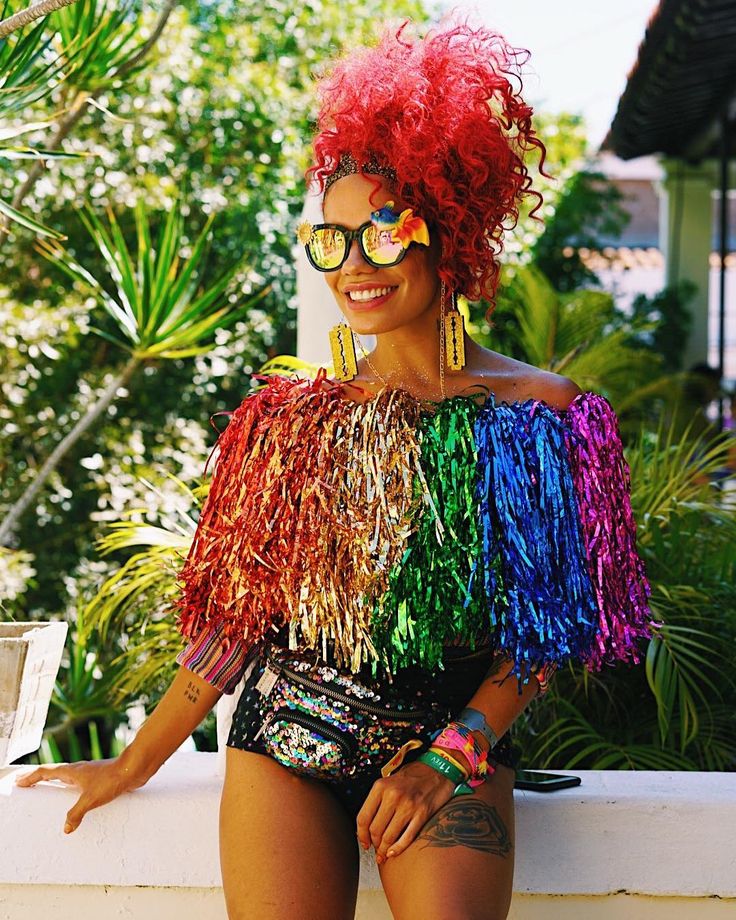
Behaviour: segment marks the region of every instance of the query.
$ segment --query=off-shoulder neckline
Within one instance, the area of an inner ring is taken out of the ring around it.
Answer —
[[[478,400],[482,393],[459,393],[437,400],[415,396],[403,387],[384,385],[377,392],[372,392],[368,399],[362,402],[346,397],[340,392],[339,397],[346,403],[356,406],[363,406],[376,402],[383,393],[389,391],[396,391],[404,393],[424,406],[439,408],[447,404],[471,402],[480,410],[486,409],[490,407],[497,408],[522,409],[531,404],[539,404],[556,413],[565,413],[570,408],[562,409],[539,397],[528,397],[524,399],[506,400],[497,398],[497,394],[489,388],[481,403]],[[574,397],[570,405],[586,395],[590,395],[590,391],[584,391]],[[327,380],[338,391],[342,389],[342,384],[338,381]],[[477,385],[483,389],[482,385]]]
[[[590,390],[583,390],[574,396],[566,408],[561,408],[540,397],[529,396],[523,399],[498,399],[496,392],[480,384],[471,385],[481,390],[489,390],[481,402],[477,401],[484,393],[457,393],[439,400],[435,400],[416,396],[404,388],[385,384],[374,392],[359,384],[330,379],[323,372],[316,377],[300,375],[295,371],[290,374],[267,375],[266,385],[270,384],[274,377],[290,380],[295,384],[304,383],[314,386],[320,383],[327,383],[328,387],[325,392],[337,393],[337,398],[347,405],[355,407],[367,406],[374,403],[386,392],[400,392],[419,403],[422,411],[433,411],[447,404],[451,405],[470,402],[480,411],[491,408],[507,408],[521,411],[530,406],[541,406],[558,415],[565,415],[571,407],[587,398],[598,395]],[[368,398],[362,402],[343,395],[347,385],[370,394]]]

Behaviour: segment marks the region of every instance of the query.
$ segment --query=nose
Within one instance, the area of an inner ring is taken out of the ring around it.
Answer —
[[[363,256],[357,239],[350,240],[350,248],[346,259],[341,268],[343,273],[349,275],[363,274],[367,272],[374,273],[376,269],[368,263]]]

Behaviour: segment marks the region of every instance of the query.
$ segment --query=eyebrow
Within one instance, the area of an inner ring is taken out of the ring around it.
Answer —
[[[362,221],[355,226],[351,226],[350,224],[337,220],[329,220],[323,215],[322,223],[335,224],[345,228],[354,230],[366,224],[371,222],[370,213],[369,211],[369,215],[367,219]]]

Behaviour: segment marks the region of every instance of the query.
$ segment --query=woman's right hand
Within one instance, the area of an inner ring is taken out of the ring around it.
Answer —
[[[57,780],[80,789],[81,793],[77,801],[67,814],[64,832],[71,833],[78,827],[87,812],[145,784],[195,729],[221,696],[222,692],[186,667],[180,667],[171,685],[131,742],[118,757],[106,760],[42,766],[17,778],[17,786],[30,787],[43,780]]]
[[[30,772],[19,775],[14,782],[21,787],[30,787],[43,780],[58,780],[68,785],[78,787],[81,793],[75,804],[67,813],[63,833],[72,833],[79,826],[87,812],[108,803],[123,793],[130,791],[143,785],[147,779],[136,775],[119,757],[106,760],[41,766]]]

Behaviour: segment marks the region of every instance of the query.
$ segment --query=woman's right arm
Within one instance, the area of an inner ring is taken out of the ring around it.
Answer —
[[[197,727],[221,696],[223,692],[186,667],[180,667],[172,683],[154,710],[138,731],[134,739],[118,757],[107,760],[42,766],[17,778],[16,783],[20,786],[32,786],[42,780],[55,779],[80,788],[82,794],[67,814],[64,832],[69,834],[78,827],[87,812],[111,801],[119,795],[144,785]]]
[[[228,515],[227,501],[233,501],[234,490],[227,486],[240,476],[243,458],[248,455],[249,441],[259,414],[260,401],[252,393],[231,416],[230,422],[220,435],[216,446],[219,452],[216,468],[184,569],[178,575],[185,585],[180,599],[182,633],[195,635],[177,657],[180,668],[170,687],[131,743],[118,757],[101,761],[43,766],[16,778],[18,786],[32,786],[41,780],[56,779],[81,789],[80,798],[68,813],[64,831],[68,834],[77,828],[88,811],[144,784],[195,729],[224,692],[233,693],[245,669],[247,657],[244,640],[226,638],[223,624],[210,622],[202,614],[210,588],[208,566],[190,567],[192,556],[206,546],[216,560],[218,549],[213,540]]]

